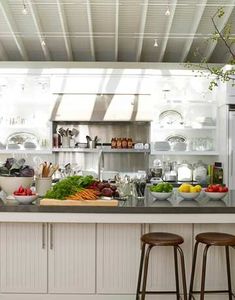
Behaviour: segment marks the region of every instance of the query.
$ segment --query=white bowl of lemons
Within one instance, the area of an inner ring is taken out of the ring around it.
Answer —
[[[202,188],[200,185],[193,186],[193,185],[187,183],[183,183],[178,189],[178,192],[181,197],[185,199],[195,199],[200,195]]]

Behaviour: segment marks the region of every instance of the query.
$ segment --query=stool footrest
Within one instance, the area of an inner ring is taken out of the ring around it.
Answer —
[[[174,294],[177,292],[175,291],[146,291],[145,294]],[[141,290],[139,293],[140,294],[142,294]]]
[[[206,291],[205,289],[204,293],[229,293],[229,290],[210,290],[208,291],[209,290]],[[200,291],[193,291],[189,294],[199,294],[202,292]]]

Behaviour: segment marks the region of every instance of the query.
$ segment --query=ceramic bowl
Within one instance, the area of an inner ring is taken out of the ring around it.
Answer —
[[[200,192],[179,192],[179,194],[182,198],[187,199],[196,199],[200,194]]]
[[[172,192],[152,192],[150,193],[154,196],[153,197],[159,200],[165,200],[169,198],[172,194]]]
[[[0,186],[4,192],[8,195],[14,194],[12,193],[17,190],[21,185],[25,188],[29,188],[32,184],[33,180],[33,177],[14,177],[0,176]]]
[[[31,203],[38,198],[38,194],[34,194],[36,195],[27,196],[21,195],[23,196],[17,195],[13,195],[16,201],[17,200],[19,203],[24,204],[29,204]]]
[[[205,193],[210,199],[219,200],[223,198],[227,193],[228,192],[205,192]]]

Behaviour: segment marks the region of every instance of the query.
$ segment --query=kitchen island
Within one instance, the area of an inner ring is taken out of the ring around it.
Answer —
[[[119,207],[71,207],[24,205],[0,205],[1,253],[1,275],[0,294],[2,300],[33,299],[64,299],[89,300],[94,299],[103,300],[134,300],[140,255],[140,236],[144,233],[151,231],[166,231],[180,234],[184,237],[185,241],[182,247],[184,251],[188,283],[190,274],[194,236],[198,233],[204,231],[220,231],[235,233],[235,191],[231,191],[221,200],[211,200],[203,194],[195,200],[184,200],[175,194],[170,200],[156,201],[148,194],[145,199],[126,201],[120,201]],[[153,249],[150,265],[149,278],[149,289],[174,289],[174,275],[171,249],[164,247],[160,249]],[[215,247],[211,252],[208,258],[207,280],[207,289],[226,289],[226,280],[223,248]],[[146,299],[176,299],[173,295],[158,295]],[[208,295],[207,299],[223,300],[227,299],[227,295]],[[196,284],[199,289],[199,269],[197,269]],[[231,253],[233,266],[235,262],[235,253]],[[197,264],[200,268],[200,259]]]

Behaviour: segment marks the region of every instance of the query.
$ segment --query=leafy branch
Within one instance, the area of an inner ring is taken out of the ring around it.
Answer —
[[[197,72],[204,76],[206,74],[202,71],[208,71],[209,73],[208,78],[212,75],[213,79],[210,81],[209,88],[211,91],[216,85],[217,87],[219,82],[225,82],[232,81],[232,85],[235,86],[235,68],[233,68],[233,65],[235,65],[235,49],[234,51],[235,38],[232,38],[231,31],[232,26],[231,23],[227,23],[220,31],[217,25],[217,20],[224,16],[224,10],[221,6],[211,18],[215,31],[211,37],[207,41],[207,43],[214,42],[222,42],[225,46],[227,50],[231,57],[228,62],[229,65],[231,65],[231,68],[227,69],[221,69],[220,67],[212,66],[208,63],[208,59],[201,54],[198,47],[194,53],[195,57],[199,58],[200,62],[197,64],[193,64],[189,62],[186,63],[186,67],[193,69],[195,69],[195,65],[198,69]]]

